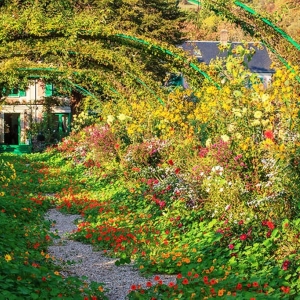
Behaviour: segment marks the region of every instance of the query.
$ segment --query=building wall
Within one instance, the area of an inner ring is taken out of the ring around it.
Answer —
[[[19,128],[19,140],[20,144],[25,144],[29,143],[27,135],[27,131],[30,129],[29,126],[30,125],[29,121],[32,117],[33,122],[41,122],[43,117],[44,112],[44,108],[42,102],[45,96],[45,85],[41,80],[36,80],[35,82],[29,85],[26,91],[26,95],[17,97],[13,96],[9,96],[6,98],[5,105],[0,106],[0,144],[5,143],[5,114],[14,114],[16,118],[18,113],[20,117]],[[51,108],[53,113],[59,113],[70,114],[71,110],[69,106],[60,106]]]

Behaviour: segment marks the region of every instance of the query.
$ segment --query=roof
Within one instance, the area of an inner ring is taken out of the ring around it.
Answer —
[[[228,55],[228,51],[220,51],[219,47],[220,43],[219,41],[187,41],[180,46],[180,48],[184,49],[197,58],[199,62],[203,62],[209,64],[212,59],[216,59],[218,57],[223,58]],[[251,72],[256,73],[274,73],[274,70],[270,68],[272,62],[270,58],[267,50],[265,46],[261,44],[253,43],[248,43],[249,47],[255,48],[255,53],[252,58],[249,62],[245,61],[248,65]],[[234,48],[239,45],[244,45],[240,42],[232,42],[231,45]]]

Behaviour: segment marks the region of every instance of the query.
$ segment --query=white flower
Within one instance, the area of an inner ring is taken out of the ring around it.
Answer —
[[[207,138],[205,145],[206,143],[206,147],[209,147],[211,145],[212,141],[210,138],[208,140]]]
[[[233,124],[229,124],[227,128],[227,129],[229,132],[233,132],[235,129],[235,125]]]
[[[228,135],[222,135],[221,138],[224,142],[228,142],[230,138],[229,137]]]
[[[233,108],[232,110],[235,116],[240,117],[242,117],[242,115],[239,109],[237,109]]]
[[[241,139],[242,137],[242,136],[238,131],[235,135],[236,139]]]
[[[114,122],[115,118],[113,115],[108,115],[107,118],[107,123],[110,125]]]
[[[132,118],[124,114],[120,114],[116,117],[121,121],[123,121],[127,120],[132,119]]]

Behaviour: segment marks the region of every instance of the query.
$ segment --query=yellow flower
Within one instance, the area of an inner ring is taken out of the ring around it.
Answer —
[[[262,113],[261,111],[256,111],[254,114],[254,118],[259,119],[261,118],[263,114]]]
[[[12,259],[11,255],[7,254],[6,253],[5,257],[4,257],[7,262],[11,261]]]
[[[102,292],[104,291],[104,288],[101,286],[99,286],[98,289],[101,293]]]
[[[197,260],[198,263],[202,262],[202,258],[200,256]]]
[[[252,121],[251,125],[254,127],[255,126],[259,126],[260,125],[260,121],[257,119],[253,121]]]

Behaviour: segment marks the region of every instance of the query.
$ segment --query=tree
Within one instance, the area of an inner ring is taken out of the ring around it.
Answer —
[[[0,85],[8,88],[23,85],[32,75],[34,68],[34,76],[46,77],[56,84],[65,84],[71,87],[75,107],[80,99],[78,91],[78,84],[84,90],[92,91],[96,97],[102,97],[101,93],[106,93],[114,98],[131,96],[133,89],[145,89],[145,95],[163,97],[161,86],[167,70],[177,65],[172,62],[173,58],[158,50],[160,46],[165,46],[171,47],[172,51],[177,51],[174,45],[182,42],[182,28],[185,14],[178,8],[176,1],[117,0],[113,1],[105,0],[58,0],[16,0],[12,1],[2,1],[0,9],[0,16],[2,23],[7,24],[0,29],[0,40],[3,46],[0,51],[1,63]],[[159,46],[151,47],[152,43]],[[141,40],[130,38],[134,36]],[[147,42],[140,42],[147,38]]]

